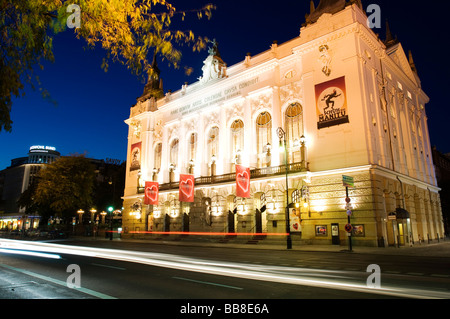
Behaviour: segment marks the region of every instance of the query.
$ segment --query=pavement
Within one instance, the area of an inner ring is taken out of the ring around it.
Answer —
[[[424,256],[450,258],[450,237],[439,241],[435,240],[430,243],[416,243],[412,245],[396,247],[379,247],[353,246],[351,252],[348,246],[339,245],[311,244],[307,244],[293,240],[291,251],[320,252],[353,253],[366,254],[396,255],[411,256]],[[232,248],[247,249],[270,250],[287,250],[287,244],[285,239],[268,239],[252,242],[248,240],[234,240],[227,241],[222,239],[191,236],[165,236],[154,238],[113,238],[113,241],[141,243],[147,243],[163,245],[192,246],[203,247]],[[80,240],[86,240],[93,241],[98,240],[102,241],[105,240],[109,241],[111,239],[103,237],[71,237]]]

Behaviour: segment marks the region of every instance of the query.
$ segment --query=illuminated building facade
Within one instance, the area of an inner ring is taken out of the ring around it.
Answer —
[[[345,227],[350,213],[352,241],[357,245],[378,246],[407,245],[428,237],[435,239],[443,236],[442,211],[432,158],[425,106],[429,99],[422,89],[411,55],[407,56],[399,42],[393,39],[389,32],[383,42],[367,25],[367,16],[359,0],[322,0],[317,7],[312,6],[298,37],[282,44],[273,43],[269,50],[228,67],[221,57],[216,42],[212,43],[198,82],[184,85],[178,92],[163,94],[159,72],[154,61],[155,76],[150,80],[126,122],[129,126],[127,169],[123,216],[124,236],[133,236],[135,232],[268,233],[284,233],[290,228],[293,241],[309,244],[346,244],[348,237]],[[250,198],[236,197],[236,165],[250,168]],[[194,202],[179,202],[180,176],[194,175],[195,193]],[[159,182],[158,205],[145,205],[145,184],[149,181]],[[347,191],[351,202],[347,204],[343,176],[353,177],[354,186]],[[287,227],[288,214],[291,227]]]

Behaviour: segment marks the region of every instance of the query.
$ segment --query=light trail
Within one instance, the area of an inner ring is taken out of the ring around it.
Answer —
[[[386,286],[381,288],[368,288],[364,279],[364,284],[360,283],[362,274],[368,277],[367,273],[358,273],[357,278],[344,277],[338,271],[276,266],[269,266],[228,262],[223,262],[159,253],[109,249],[75,246],[70,246],[58,244],[37,242],[28,242],[0,239],[0,248],[35,251],[57,254],[65,254],[114,260],[137,263],[153,266],[207,274],[262,281],[308,286],[320,288],[334,289],[404,298],[435,299],[450,299],[450,292],[390,287]],[[313,277],[325,277],[329,277],[318,279]]]

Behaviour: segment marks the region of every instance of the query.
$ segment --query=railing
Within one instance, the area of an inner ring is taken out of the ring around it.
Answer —
[[[232,182],[236,180],[236,173],[226,173],[228,174],[209,176],[202,176],[195,179],[195,186],[208,185],[218,184]],[[282,175],[286,174],[286,165],[276,166],[250,169],[250,178],[252,179],[273,176]],[[301,172],[306,170],[304,163],[298,162],[300,163],[294,163],[288,164],[288,173],[296,173]],[[159,185],[159,190],[162,191],[167,190],[178,189],[179,185],[179,182],[173,182],[171,183],[165,183]],[[143,194],[145,190],[144,186],[138,188],[138,193]]]

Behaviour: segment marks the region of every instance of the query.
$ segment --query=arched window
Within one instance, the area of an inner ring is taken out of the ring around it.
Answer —
[[[161,168],[162,149],[162,143],[158,143],[155,148],[154,159],[154,168],[158,170]]]
[[[293,103],[286,109],[285,114],[285,120],[286,136],[289,148],[300,145],[300,139],[304,133],[303,128],[303,111],[302,106],[298,103]]]
[[[209,161],[213,159],[213,157],[217,157],[218,153],[219,141],[219,129],[216,125],[210,129],[208,136],[208,154],[209,158],[207,160]]]
[[[302,106],[298,103],[294,103],[289,105],[285,112],[285,125],[287,144],[288,149],[289,153],[289,162],[293,163],[302,161],[300,148],[301,144],[301,138],[304,134],[303,123],[303,110]]]
[[[263,112],[259,114],[256,120],[257,140],[257,150],[258,154],[261,154],[267,152],[267,148],[272,145],[272,118],[269,112]]]
[[[176,167],[178,163],[178,155],[179,145],[179,141],[178,139],[174,139],[171,144],[170,147],[170,164],[171,164]]]
[[[235,160],[238,165],[240,162],[240,154],[243,150],[244,146],[244,124],[242,120],[238,119],[232,123],[231,128],[231,150],[232,156],[235,156]]]
[[[189,151],[188,156],[189,156],[188,161],[193,161],[194,163],[196,159],[197,147],[198,137],[197,133],[191,133],[189,137],[188,148]]]

